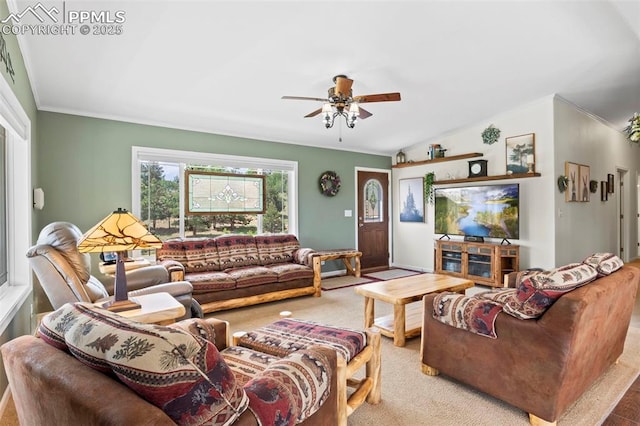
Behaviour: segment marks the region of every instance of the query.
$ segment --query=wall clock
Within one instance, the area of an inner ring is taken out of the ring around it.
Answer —
[[[468,178],[475,177],[487,176],[487,160],[472,160],[468,162],[469,164],[469,171]]]

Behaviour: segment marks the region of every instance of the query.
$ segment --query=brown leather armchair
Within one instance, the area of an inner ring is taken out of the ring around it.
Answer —
[[[78,252],[77,243],[83,234],[78,227],[68,222],[54,222],[42,228],[36,244],[27,251],[29,262],[37,277],[53,308],[57,309],[68,302],[101,302],[112,298],[104,284],[92,275],[89,254]],[[127,286],[130,296],[163,292],[169,293],[185,306],[185,318],[203,316],[200,306],[192,297],[193,288],[190,282],[186,281],[171,282],[166,268],[160,265],[155,265],[127,272]]]
[[[145,425],[154,426],[175,424],[161,409],[142,398],[113,375],[108,375],[91,368],[66,351],[55,348],[36,336],[26,335],[14,339],[1,346],[2,359],[16,407],[19,422],[23,425]],[[339,425],[338,417],[337,352],[330,348],[317,346],[314,350],[327,356],[330,367],[330,395],[317,411],[301,423],[306,426],[329,426]],[[228,323],[213,318],[205,319],[215,330],[213,343],[223,353],[230,339]],[[246,409],[233,426],[255,426],[259,424],[251,409]]]

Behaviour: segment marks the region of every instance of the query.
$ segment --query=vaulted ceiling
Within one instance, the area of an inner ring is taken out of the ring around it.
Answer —
[[[622,130],[631,114],[640,110],[640,1],[309,1],[66,1],[42,2],[46,8],[57,7],[59,24],[72,11],[106,11],[124,18],[119,35],[95,35],[93,23],[90,34],[47,35],[24,35],[18,36],[39,110],[47,110],[265,140],[392,155],[400,148],[427,141],[462,127],[483,122],[496,114],[554,93]],[[320,117],[303,118],[322,104],[316,101],[282,100],[282,95],[326,97],[334,75],[344,74],[353,79],[353,95],[400,91],[403,100],[362,105],[373,115],[350,129],[338,121],[332,129],[325,129]],[[10,11],[19,14],[35,2],[9,0]],[[38,23],[34,16],[25,14],[20,23]]]

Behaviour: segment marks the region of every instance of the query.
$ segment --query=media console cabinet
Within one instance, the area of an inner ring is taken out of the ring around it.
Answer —
[[[504,287],[504,275],[519,270],[519,246],[510,244],[505,245],[489,243],[471,242],[444,240],[435,240],[435,273],[449,275],[470,280],[478,284],[494,287]]]

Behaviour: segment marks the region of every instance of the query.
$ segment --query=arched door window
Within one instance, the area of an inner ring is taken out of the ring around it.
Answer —
[[[369,179],[365,185],[364,198],[363,202],[364,206],[364,214],[363,221],[367,223],[382,222],[384,219],[382,214],[383,198],[383,192],[381,183],[375,179]]]

